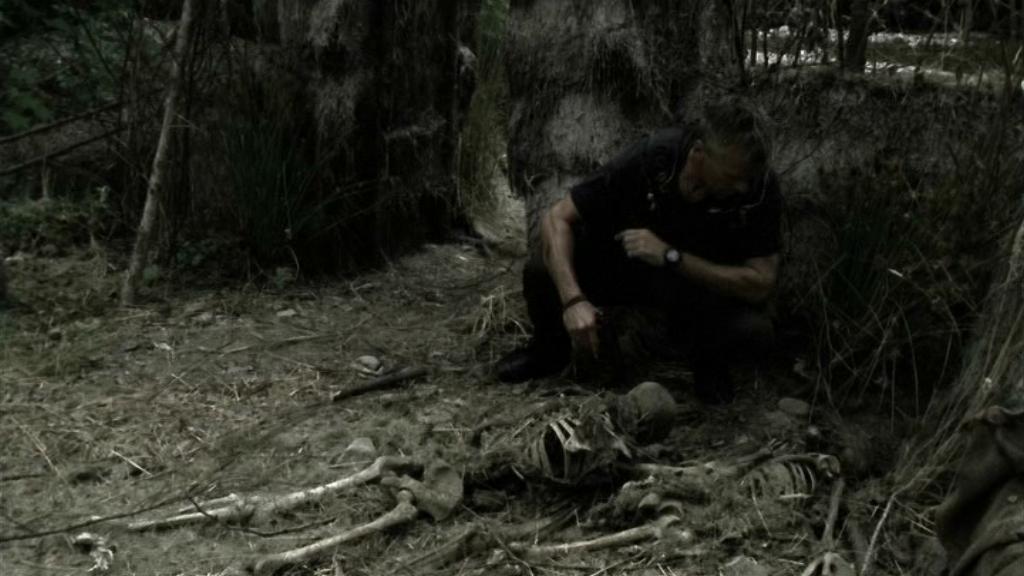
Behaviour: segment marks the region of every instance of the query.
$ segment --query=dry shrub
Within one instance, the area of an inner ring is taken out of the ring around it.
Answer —
[[[935,391],[947,389],[960,371],[963,346],[978,315],[996,263],[998,242],[1016,223],[1019,212],[1019,190],[1024,187],[1023,134],[1014,127],[1020,116],[1016,104],[983,94],[921,86],[896,87],[829,77],[782,88],[778,102],[768,102],[777,121],[783,121],[795,172],[789,177],[817,189],[790,203],[789,220],[805,230],[809,221],[817,228],[810,241],[791,248],[791,265],[806,267],[801,275],[789,270],[785,297],[798,296],[793,308],[804,324],[819,373],[819,391],[835,406],[885,409],[893,420],[922,415]],[[810,161],[818,166],[817,178],[799,164],[808,160],[801,147],[818,140]],[[795,97],[801,110],[782,110],[787,95]]]
[[[964,447],[965,438],[957,433],[961,422],[967,417],[986,407],[997,404],[1013,408],[1024,408],[1024,215],[1024,205],[1018,205],[1018,226],[1011,242],[1006,242],[1002,254],[1001,273],[991,287],[985,305],[985,311],[977,323],[972,341],[965,354],[963,369],[952,386],[929,406],[922,420],[922,430],[905,446],[906,454],[892,475],[893,483],[908,495],[924,496],[925,501],[933,504],[940,500],[950,474]]]

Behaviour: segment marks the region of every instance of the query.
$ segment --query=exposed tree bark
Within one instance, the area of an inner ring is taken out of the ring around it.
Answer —
[[[871,9],[869,0],[851,0],[850,26],[846,42],[843,65],[846,70],[854,72],[863,72],[866,61],[866,50],[869,33],[869,28]]]
[[[176,37],[175,56],[172,64],[168,90],[164,106],[164,114],[159,138],[148,183],[146,200],[129,266],[124,279],[121,295],[122,305],[132,305],[136,299],[138,286],[149,256],[157,214],[163,195],[164,176],[168,165],[171,126],[177,114],[178,101],[183,79],[182,68],[190,41],[194,1],[204,0],[185,0]]]

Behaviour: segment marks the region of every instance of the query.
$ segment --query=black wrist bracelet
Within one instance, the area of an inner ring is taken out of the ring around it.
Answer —
[[[582,294],[578,294],[567,301],[563,304],[563,312],[574,306],[579,303],[587,301],[587,297]]]

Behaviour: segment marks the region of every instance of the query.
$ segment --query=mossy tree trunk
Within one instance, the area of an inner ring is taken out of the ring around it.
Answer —
[[[566,0],[512,0],[510,8],[507,67],[511,101],[509,164],[512,189],[527,200],[531,244],[536,239],[538,214],[563,194],[571,185],[644,133],[688,117],[707,94],[734,83],[737,66],[732,60],[729,23],[720,2],[658,0],[640,3],[623,0],[596,0],[585,2]]]
[[[183,7],[175,41],[174,60],[172,64],[165,101],[162,125],[150,175],[148,180],[147,195],[128,269],[125,274],[121,292],[122,305],[134,305],[143,271],[147,265],[159,208],[164,194],[164,182],[169,163],[169,150],[171,142],[171,128],[176,118],[183,77],[182,68],[190,42],[194,4],[205,0],[185,0]]]

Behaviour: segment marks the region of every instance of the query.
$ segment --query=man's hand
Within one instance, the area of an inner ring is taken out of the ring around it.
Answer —
[[[615,236],[616,240],[620,241],[626,253],[627,257],[640,260],[652,266],[662,266],[664,262],[664,254],[670,246],[648,229],[626,229]]]
[[[574,349],[579,350],[589,350],[596,360],[599,348],[598,323],[599,312],[589,301],[583,300],[567,308],[563,313],[563,323],[571,338]]]

